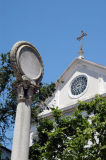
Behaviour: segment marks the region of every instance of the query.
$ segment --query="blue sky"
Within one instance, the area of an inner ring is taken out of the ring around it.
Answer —
[[[76,39],[80,34],[80,32],[82,29],[89,35],[83,39],[83,49],[85,53],[85,59],[95,62],[99,64],[106,65],[105,61],[106,57],[106,0],[46,0],[0,0],[0,53],[5,53],[11,50],[14,43],[21,40],[27,41],[33,44],[38,50],[42,58],[44,65],[45,70],[44,75],[43,82],[50,83],[51,81],[55,82],[68,66],[73,60],[75,58],[78,56],[78,52],[80,48],[80,43]],[[11,148],[11,146],[8,147]]]

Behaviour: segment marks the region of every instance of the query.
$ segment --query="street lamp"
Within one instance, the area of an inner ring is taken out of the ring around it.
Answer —
[[[44,69],[43,68],[43,63],[41,58],[40,55],[35,47],[31,44],[27,42],[23,41],[20,41],[16,43],[15,44],[12,48],[10,54],[10,58],[12,67],[17,80],[17,104],[18,102],[17,108],[16,115],[14,132],[13,143],[11,160],[28,160],[29,146],[29,142],[30,124],[31,111],[30,106],[31,106],[33,93],[37,91],[39,87],[39,84],[43,76]]]

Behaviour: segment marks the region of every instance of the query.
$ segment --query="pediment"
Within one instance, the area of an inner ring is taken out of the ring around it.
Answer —
[[[92,62],[90,61],[88,61],[84,59],[76,58],[69,66],[63,73],[59,78],[56,83],[57,88],[60,84],[60,82],[66,82],[71,76],[73,74],[78,71],[85,72],[87,72],[88,75],[88,71],[87,70],[91,71],[90,72],[90,74],[95,72],[95,73],[99,74],[97,73],[104,75],[106,75],[106,67]]]
[[[56,90],[52,97],[47,100],[46,102],[49,107],[53,107],[57,106],[61,109],[65,111],[66,110],[71,109],[76,105],[79,100],[83,101],[84,100],[88,100],[92,98],[97,94],[99,94],[101,95],[106,93],[106,67],[83,59],[77,58],[69,65],[69,66],[56,82]],[[77,79],[82,83],[82,84],[78,84],[74,82],[76,78]],[[75,92],[74,90],[77,90],[78,87],[80,87],[80,90],[78,94],[76,93],[74,93]],[[80,86],[85,83],[86,83],[87,80],[87,83],[85,87],[85,89],[83,89],[83,86]],[[44,114],[48,115],[47,114],[51,111],[44,111],[43,115]],[[72,85],[74,85],[73,90],[73,94],[72,92]]]

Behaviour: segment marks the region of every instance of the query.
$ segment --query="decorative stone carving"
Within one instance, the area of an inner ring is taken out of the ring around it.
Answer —
[[[22,81],[26,80],[30,83],[34,85],[35,85],[40,82],[43,76],[44,71],[43,67],[43,63],[41,57],[39,53],[35,47],[33,47],[33,45],[28,42],[24,41],[20,41],[16,43],[15,44],[11,50],[10,55],[11,59],[11,63],[14,73],[14,74],[16,77],[18,81]]]
[[[17,101],[19,102],[23,102],[30,101],[28,102],[32,103],[32,98],[34,91],[34,86],[33,85],[27,86],[23,86],[25,85],[21,84],[17,86]]]

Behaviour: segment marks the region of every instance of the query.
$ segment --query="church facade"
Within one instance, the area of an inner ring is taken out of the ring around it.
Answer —
[[[82,101],[88,101],[92,99],[97,94],[104,96],[106,96],[106,67],[86,60],[81,56],[74,60],[56,82],[56,89],[52,96],[46,100],[46,103],[48,107],[54,107],[58,106],[58,108],[62,110],[64,115],[71,115],[72,113],[75,109],[77,105],[79,100]],[[33,137],[36,137],[37,133],[36,129],[36,125],[32,125],[31,127],[30,134],[30,145],[32,145],[33,141]],[[40,116],[43,118],[43,117],[47,117],[52,118],[51,115],[51,110],[48,110],[46,108]]]

